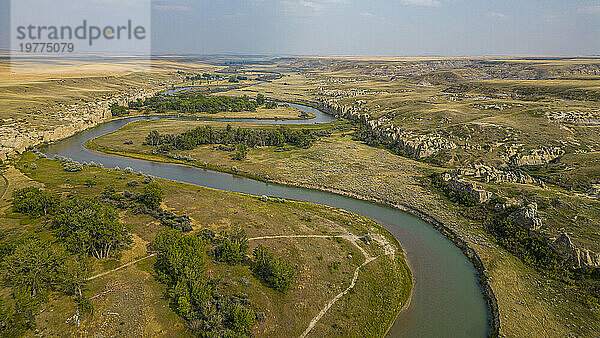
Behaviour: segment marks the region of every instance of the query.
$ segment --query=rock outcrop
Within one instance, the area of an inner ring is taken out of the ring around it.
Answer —
[[[471,196],[478,204],[486,203],[494,197],[494,194],[484,189],[475,183],[459,178],[448,173],[444,173],[441,177],[446,184],[447,188],[454,192],[462,194],[467,194]]]
[[[549,146],[530,150],[529,152],[524,154],[521,152],[510,154],[508,159],[510,164],[516,166],[526,166],[543,165],[548,163],[560,157],[565,153],[563,149],[559,147],[549,147]]]
[[[538,179],[536,179],[525,173],[508,169],[501,169],[494,167],[479,164],[475,164],[468,167],[458,169],[455,171],[457,175],[469,177],[486,183],[508,183],[531,184],[540,185],[543,183]]]
[[[564,257],[568,264],[576,268],[587,267],[600,267],[600,254],[599,254],[587,249],[582,249],[575,246],[570,237],[566,233],[562,233],[558,238],[551,243],[553,247],[560,255]]]
[[[595,126],[600,125],[600,111],[587,111],[583,112],[579,111],[570,111],[566,112],[560,111],[552,112],[547,114],[549,121],[559,124],[571,125],[586,126]]]
[[[510,221],[514,224],[534,231],[538,230],[542,227],[543,223],[541,219],[538,215],[536,203],[529,203],[524,208],[515,211],[511,213],[508,217]]]
[[[76,133],[94,126],[112,117],[110,107],[113,103],[124,105],[135,100],[142,99],[155,95],[158,89],[152,90],[139,89],[141,90],[133,90],[127,93],[120,92],[106,97],[101,100],[60,107],[57,112],[45,112],[44,114],[53,119],[55,124],[51,126],[35,127],[26,122],[15,121],[11,123],[6,123],[0,127],[0,160],[4,160],[16,153],[21,153],[28,148],[44,142],[50,142],[71,136]]]
[[[318,103],[320,109],[329,113],[360,122],[372,133],[380,139],[403,153],[407,156],[412,158],[419,159],[425,158],[444,150],[454,149],[458,146],[453,142],[439,135],[433,134],[424,135],[404,130],[392,124],[391,120],[385,117],[374,119],[366,112],[360,109],[360,104],[352,106],[337,103],[336,100],[322,100]]]

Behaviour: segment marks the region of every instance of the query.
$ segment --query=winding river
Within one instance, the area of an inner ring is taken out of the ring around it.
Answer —
[[[488,334],[488,311],[475,268],[458,247],[421,219],[396,209],[365,201],[326,192],[262,182],[238,176],[187,166],[162,163],[119,157],[88,151],[83,145],[86,141],[117,130],[131,122],[144,119],[155,119],[161,117],[133,117],[104,123],[68,138],[49,145],[43,150],[49,157],[57,154],[71,158],[77,161],[102,163],[106,168],[127,167],[154,176],[223,190],[281,197],[328,205],[358,213],[377,221],[397,237],[407,254],[407,258],[415,279],[415,285],[410,306],[401,313],[388,333],[389,337],[482,337]],[[294,120],[223,119],[218,121],[282,124],[304,124],[333,122],[335,118],[316,109],[304,105],[290,104],[294,108],[315,114],[316,118],[305,120]]]

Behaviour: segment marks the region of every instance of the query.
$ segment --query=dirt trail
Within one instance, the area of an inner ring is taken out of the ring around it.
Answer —
[[[156,253],[153,253],[149,255],[130,262],[120,266],[114,269],[106,271],[97,275],[87,278],[87,282],[88,281],[104,276],[134,264],[146,259],[152,257],[156,255]]]
[[[247,241],[272,239],[293,238],[342,238],[348,240],[358,248],[364,256],[365,260],[361,265],[356,268],[350,285],[343,291],[338,294],[325,305],[321,310],[309,323],[307,328],[300,337],[306,337],[317,323],[338,300],[345,295],[355,286],[359,273],[360,269],[380,256],[375,257],[368,254],[358,243],[359,237],[352,234],[346,235],[282,235],[264,236],[249,238]],[[130,262],[113,269],[88,278],[88,281],[104,276],[119,270],[156,255],[155,253],[149,255]]]
[[[374,257],[367,253],[358,243],[359,237],[352,234],[346,235],[285,235],[265,236],[250,238],[247,240],[279,239],[282,238],[342,238],[348,240],[358,248],[364,256],[365,260],[362,264],[355,269],[353,278],[349,286],[343,291],[338,294],[325,305],[321,310],[309,323],[307,328],[300,337],[303,338],[307,336],[317,323],[339,299],[345,295],[354,287],[358,277],[360,269],[372,261],[379,257],[379,256]],[[386,250],[386,254],[390,254],[387,250]]]
[[[363,262],[360,266],[356,268],[353,278],[350,285],[345,290],[338,294],[331,300],[327,303],[323,309],[312,319],[307,328],[300,337],[303,338],[307,336],[314,327],[319,320],[324,316],[334,303],[347,293],[354,287],[359,274],[359,270],[364,266],[374,260],[378,257],[370,257]]]

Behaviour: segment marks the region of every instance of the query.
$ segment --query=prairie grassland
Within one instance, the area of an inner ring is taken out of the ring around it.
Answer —
[[[354,301],[355,297],[365,297],[372,300],[371,311],[378,313],[377,318],[343,316],[337,312],[332,315],[335,321],[346,323],[352,321],[366,329],[365,333],[385,331],[409,297],[411,286],[411,274],[404,260],[401,247],[394,237],[376,223],[362,216],[328,207],[293,201],[262,201],[256,196],[226,192],[165,180],[158,180],[166,194],[162,207],[191,217],[194,231],[207,228],[216,232],[242,228],[250,239],[257,236],[306,234],[325,235],[346,235],[350,232],[361,237],[368,232],[382,234],[396,249],[395,257],[387,259],[379,245],[332,238],[287,238],[250,241],[251,248],[260,243],[272,248],[276,254],[290,260],[298,269],[297,281],[287,293],[281,293],[268,287],[252,273],[248,266],[230,266],[223,263],[208,262],[207,269],[211,275],[223,277],[218,289],[225,294],[246,293],[253,309],[266,314],[266,319],[256,324],[252,333],[261,336],[296,336],[303,332],[310,321],[329,299],[349,285],[355,270],[364,260],[358,244],[372,256],[380,256],[387,266],[385,270],[360,270],[359,281],[376,279],[378,283],[367,289],[363,288],[348,296],[348,301]],[[164,296],[164,286],[158,282],[153,268],[154,258],[149,258],[133,265],[91,280],[88,294],[92,296],[107,292],[92,301],[95,307],[94,315],[85,319],[79,327],[65,321],[75,313],[75,304],[67,297],[53,296],[37,317],[38,333],[45,335],[125,335],[178,336],[190,335],[182,320],[173,312]],[[139,174],[129,174],[122,171],[87,167],[83,171],[72,173],[63,171],[59,162],[46,159],[39,159],[27,152],[10,171],[12,188],[36,184],[61,194],[75,193],[96,197],[107,185],[114,185],[117,191],[141,191],[143,185],[136,187],[127,186],[128,182],[143,179]],[[163,228],[157,220],[145,215],[135,215],[128,211],[121,211],[121,219],[131,225],[134,241],[130,248],[117,257],[95,262],[90,275],[96,275],[148,255],[147,246]],[[12,212],[9,206],[9,197],[4,197],[1,217],[5,236],[17,238],[33,232],[49,234],[49,230],[40,222]],[[333,328],[328,325],[314,329],[315,334],[332,332]],[[337,262],[335,271],[330,268],[331,262]],[[38,168],[31,169],[33,162]],[[10,227],[6,221],[11,218]]]
[[[262,147],[249,150],[247,158],[242,161],[233,160],[230,153],[213,149],[209,144],[189,151],[174,151],[173,154],[186,155],[196,160],[192,163],[174,160],[160,155],[152,155],[150,146],[141,145],[145,137],[152,129],[167,133],[178,133],[203,125],[210,124],[217,128],[224,128],[227,123],[167,120],[154,120],[133,123],[114,133],[103,136],[88,143],[91,148],[125,156],[202,166],[204,161],[210,168],[226,170],[234,166],[241,172],[268,178],[273,181],[345,191],[368,198],[378,198],[394,203],[409,205],[434,215],[462,236],[478,253],[486,265],[493,289],[499,302],[501,317],[501,332],[507,336],[534,335],[544,329],[548,335],[560,335],[575,332],[585,335],[598,329],[597,322],[588,320],[597,316],[596,310],[583,304],[577,293],[562,282],[550,279],[543,273],[525,264],[497,245],[480,223],[462,216],[460,208],[432,189],[428,183],[428,175],[445,169],[436,166],[395,155],[384,149],[375,148],[352,140],[351,131],[336,131],[335,127],[344,126],[346,122],[337,122],[332,126],[324,125],[311,127],[334,130],[333,136],[322,139],[308,149],[292,148],[288,151],[276,152],[274,147]],[[564,216],[579,214],[581,218],[597,219],[600,207],[596,201],[561,190],[541,193],[538,188],[521,185],[506,185],[498,188],[506,195],[535,199],[540,207],[540,212],[546,217],[549,231],[557,231],[564,226]],[[584,231],[576,231],[576,238],[593,247],[598,240],[597,234],[591,226]],[[548,205],[548,197],[560,200],[562,204]],[[245,127],[267,127],[255,124],[234,124]],[[340,303],[335,307],[350,308],[350,303]],[[134,144],[122,144],[125,137]],[[299,125],[291,128],[306,128]],[[337,323],[334,319],[325,322]],[[573,323],[581,323],[574,327]]]
[[[199,147],[191,151],[173,153],[190,156],[198,161],[189,163],[154,154],[141,143],[151,129],[175,133],[190,129],[205,122],[163,120],[133,124],[90,143],[91,148],[108,152],[159,161],[178,162],[228,171],[234,166],[243,174],[252,174],[257,178],[345,191],[366,198],[381,198],[394,203],[410,205],[435,216],[459,234],[482,258],[499,304],[502,335],[507,336],[594,336],[600,329],[600,309],[587,303],[573,286],[527,264],[503,249],[476,218],[468,217],[470,210],[450,201],[429,183],[429,174],[482,164],[526,173],[546,183],[542,185],[480,182],[486,189],[516,200],[536,202],[544,224],[542,231],[549,239],[566,231],[578,246],[600,251],[598,225],[600,207],[593,187],[600,187],[597,155],[600,148],[598,137],[600,102],[597,94],[600,81],[598,58],[471,58],[311,57],[274,60],[272,65],[251,65],[240,68],[240,72],[279,72],[283,77],[266,83],[217,93],[221,95],[254,95],[261,93],[270,98],[291,101],[329,101],[340,105],[353,106],[371,119],[389,122],[407,133],[424,137],[439,136],[456,144],[456,148],[439,151],[427,158],[415,160],[352,140],[351,131],[343,129],[316,143],[312,148],[275,152],[274,148],[251,148],[245,161],[233,161],[230,153],[214,150],[212,146]],[[545,148],[560,148],[565,154],[537,166],[515,166],[513,159]],[[325,316],[317,327],[329,334],[346,334],[337,319]],[[329,315],[342,308],[346,311],[362,299],[358,298],[336,304]],[[173,73],[185,65],[174,61],[164,68]],[[190,85],[179,76],[171,82],[179,86]],[[367,286],[359,279],[357,290]],[[139,238],[152,238],[140,231]],[[324,126],[300,128],[329,128]],[[133,144],[122,144],[129,139]]]

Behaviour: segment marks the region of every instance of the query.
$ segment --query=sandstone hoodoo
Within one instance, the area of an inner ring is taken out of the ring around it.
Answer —
[[[442,180],[446,185],[449,190],[455,193],[470,196],[475,202],[477,204],[487,203],[489,201],[493,198],[494,194],[484,189],[475,183],[457,177],[449,173],[445,173],[441,175]]]
[[[510,213],[508,217],[510,221],[517,225],[525,228],[531,230],[536,231],[540,229],[543,224],[541,219],[538,215],[536,203],[529,203],[523,208]]]
[[[557,239],[552,242],[552,246],[564,257],[567,263],[577,268],[586,267],[600,267],[600,254],[599,254],[587,249],[582,249],[575,246],[568,234],[562,233]]]

